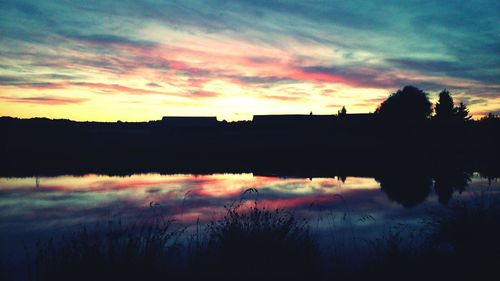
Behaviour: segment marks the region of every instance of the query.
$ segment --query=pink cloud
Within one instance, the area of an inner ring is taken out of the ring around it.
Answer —
[[[80,83],[73,83],[72,85],[85,87],[88,88],[95,90],[105,90],[130,94],[137,94],[141,95],[146,94],[164,94],[164,92],[157,91],[145,89],[129,87],[128,86],[124,86],[117,84],[92,83],[82,82]]]
[[[214,97],[218,96],[218,94],[214,92],[206,91],[197,91],[192,93],[193,97]]]

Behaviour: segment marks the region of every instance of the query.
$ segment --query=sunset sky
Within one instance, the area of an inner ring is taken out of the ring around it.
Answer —
[[[429,92],[431,100],[435,101],[437,91],[448,88],[457,102],[464,101],[476,118],[488,112],[500,113],[500,1],[400,1],[272,1],[266,0],[224,1],[127,1],[83,1],[0,0],[0,116],[65,118],[76,120],[113,121],[134,121],[157,120],[166,115],[208,115],[231,121],[249,119],[255,114],[303,113],[334,114],[345,104],[348,113],[373,111],[391,92],[410,84]]]

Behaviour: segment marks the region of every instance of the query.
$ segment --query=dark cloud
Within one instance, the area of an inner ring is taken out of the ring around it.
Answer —
[[[57,24],[52,18],[50,14],[43,11],[37,3],[37,2],[30,3],[29,1],[0,1],[0,6],[4,10],[8,11],[13,10],[26,17],[39,23],[45,26],[53,26]]]
[[[456,63],[448,61],[437,60],[419,59],[391,58],[387,60],[388,62],[395,65],[406,69],[413,70],[423,71],[424,73],[429,72],[453,72],[459,70],[463,70],[463,67],[462,67]]]
[[[13,76],[0,76],[0,85],[9,85],[13,84],[22,83],[26,81],[22,78]]]
[[[283,82],[290,82],[294,80],[292,79],[282,77],[268,76],[228,76],[231,78],[239,81],[242,82],[250,84],[275,84]]]
[[[194,97],[209,98],[218,96],[218,94],[214,92],[209,91],[205,91],[199,90],[200,91],[196,91],[192,92],[192,96]]]
[[[152,41],[146,40],[133,39],[123,36],[116,35],[112,34],[81,34],[75,31],[66,31],[58,33],[62,36],[68,39],[75,40],[87,43],[95,44],[110,45],[120,45],[137,47],[144,48],[151,48],[155,47],[158,43]]]
[[[295,101],[303,99],[303,97],[294,95],[293,96],[291,95],[281,96],[283,95],[265,95],[264,97],[268,99],[273,99],[283,101]]]
[[[152,82],[148,83],[147,82],[146,86],[151,87],[156,87],[161,88],[162,86],[156,83]]]
[[[156,91],[145,89],[125,86],[120,84],[113,83],[109,84],[103,83],[78,82],[77,82],[69,84],[73,86],[78,86],[87,88],[90,90],[97,90],[104,93],[118,93],[138,95],[151,94],[165,94],[164,92]]]
[[[413,85],[425,90],[432,90],[449,88],[444,78],[442,83],[436,82],[429,82],[419,79],[403,78],[389,74],[391,69],[386,67],[380,68],[360,68],[338,67],[311,66],[300,68],[303,70],[310,73],[318,73],[330,75],[334,75],[342,77],[354,86],[373,88],[382,88],[384,89],[389,88],[396,89],[401,88],[406,85]]]
[[[51,96],[37,97],[34,96],[30,97],[0,97],[0,100],[3,100],[8,102],[19,103],[26,103],[46,105],[56,105],[75,104],[82,103],[88,100],[89,99],[81,98],[77,98],[57,97]]]
[[[42,77],[49,79],[60,80],[73,80],[80,79],[83,77],[75,75],[59,74],[53,73],[51,74],[42,74],[37,76]]]
[[[397,79],[391,77],[387,77],[383,75],[383,71],[376,69],[360,69],[344,67],[339,67],[331,66],[333,67],[321,66],[310,66],[306,67],[303,67],[300,69],[308,73],[318,73],[322,74],[339,76],[348,81],[353,85],[374,88],[378,88],[397,87],[401,85]]]
[[[35,87],[46,86],[46,87],[53,86],[61,84],[59,83],[52,82],[46,80],[73,80],[78,79],[81,77],[71,75],[57,74],[28,74],[23,76],[10,76],[0,75],[0,85],[7,86],[31,87]],[[44,82],[38,82],[40,81],[46,81]]]
[[[40,82],[35,79],[31,79],[28,75],[28,77],[10,76],[0,76],[0,86],[9,86],[25,88],[40,88],[38,89],[47,88],[58,88],[62,85],[59,83],[55,83],[47,81],[48,82]]]
[[[487,104],[488,100],[488,99],[483,98],[479,97],[462,95],[459,95],[455,96],[455,103],[463,102],[464,103],[469,106],[471,105],[482,104]]]
[[[461,62],[456,62],[440,60],[419,59],[399,58],[390,58],[385,61],[400,69],[405,70],[417,71],[420,73],[429,75],[430,74],[452,77],[456,77],[480,81],[488,83],[500,83],[500,68],[494,69],[489,68],[484,70],[480,66],[472,65],[465,65]]]

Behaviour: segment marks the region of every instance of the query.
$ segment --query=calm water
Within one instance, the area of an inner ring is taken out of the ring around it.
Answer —
[[[316,178],[310,179],[266,177],[249,174],[181,175],[141,174],[123,177],[92,175],[30,178],[0,178],[0,237],[1,259],[6,260],[24,253],[22,248],[29,247],[36,241],[74,230],[84,225],[93,225],[118,219],[133,222],[152,215],[159,215],[174,219],[181,225],[191,226],[197,222],[207,222],[224,214],[224,207],[236,202],[250,202],[257,201],[260,206],[289,209],[298,216],[309,218],[313,230],[321,237],[329,239],[334,230],[336,239],[342,239],[342,233],[350,232],[350,236],[365,238],[380,236],[393,225],[417,225],[431,214],[446,209],[456,200],[461,200],[476,196],[482,192],[496,193],[500,188],[498,182],[490,182],[474,173],[464,190],[457,188],[436,192],[436,180],[408,178],[406,183],[397,180],[350,177],[343,180],[336,178]],[[404,196],[393,190],[395,184],[402,189],[414,188]],[[440,203],[452,194],[452,199],[446,204]],[[244,192],[252,187],[259,192]]]

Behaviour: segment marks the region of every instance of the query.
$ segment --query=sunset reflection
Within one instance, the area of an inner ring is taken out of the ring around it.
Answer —
[[[19,220],[28,220],[31,213],[44,214],[46,220],[57,220],[48,211],[52,209],[64,210],[64,216],[75,216],[85,220],[93,216],[100,216],[106,212],[110,215],[125,215],[139,209],[148,209],[154,206],[162,210],[163,215],[186,221],[201,219],[206,219],[223,209],[223,206],[239,200],[257,200],[262,204],[275,208],[298,208],[312,204],[332,202],[334,194],[348,194],[352,191],[360,189],[366,190],[379,188],[376,180],[368,178],[349,178],[344,182],[334,178],[325,178],[309,179],[266,177],[249,174],[185,175],[140,174],[127,177],[114,177],[90,174],[79,177],[69,176],[30,178],[17,178],[1,179],[0,184],[1,192],[10,195],[1,201],[1,207],[11,211],[2,213],[4,217],[9,213],[14,215]],[[251,188],[258,190],[257,194],[242,197],[245,191]]]
[[[348,177],[344,182],[338,178],[287,178],[256,176],[249,174],[181,175],[141,174],[124,177],[89,174],[80,177],[74,176],[43,177],[35,178],[0,178],[0,207],[2,223],[1,228],[24,225],[22,229],[31,227],[38,228],[59,227],[119,218],[138,217],[152,213],[175,219],[180,222],[189,223],[198,220],[207,221],[224,214],[224,207],[240,202],[257,201],[260,206],[289,209],[298,213],[309,213],[327,209],[335,209],[341,211],[352,208],[359,213],[370,213],[374,216],[384,213],[390,213],[392,209],[398,210],[402,207],[397,202],[391,202],[381,190],[379,183],[373,178]],[[244,193],[249,189],[254,189],[258,192]],[[431,196],[427,201],[432,202],[438,201]],[[475,180],[477,185],[484,182]]]

